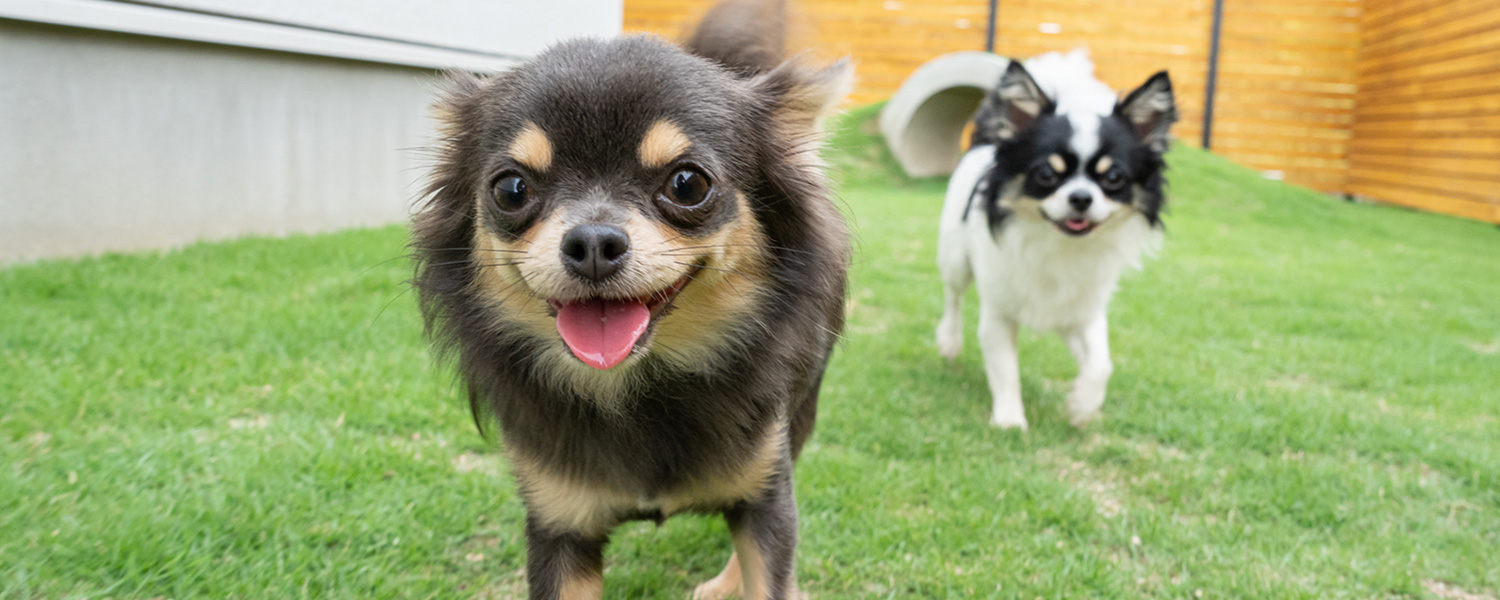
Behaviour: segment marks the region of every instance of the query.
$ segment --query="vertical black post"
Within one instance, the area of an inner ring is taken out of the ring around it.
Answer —
[[[1206,150],[1211,150],[1212,131],[1221,35],[1223,15],[1223,0],[1215,0],[1212,25],[1210,53],[1208,61],[1208,67],[1203,118],[1201,145]]]
[[[990,0],[986,43],[986,52],[994,52],[996,29],[998,6],[998,0]]]

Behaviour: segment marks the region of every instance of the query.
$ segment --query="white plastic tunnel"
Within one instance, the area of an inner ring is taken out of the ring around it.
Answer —
[[[943,55],[926,62],[909,76],[888,102],[880,116],[880,128],[889,148],[908,175],[916,177],[950,175],[961,158],[963,131],[986,92],[997,85],[1009,62],[1006,58],[986,52],[962,51]]]

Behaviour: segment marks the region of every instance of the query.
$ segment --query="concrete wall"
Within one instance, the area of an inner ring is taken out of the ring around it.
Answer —
[[[405,149],[426,144],[431,126],[426,111],[435,76],[418,69],[0,20],[0,163],[0,261],[162,247],[247,234],[283,234],[387,223],[404,219],[421,175],[418,155]]]

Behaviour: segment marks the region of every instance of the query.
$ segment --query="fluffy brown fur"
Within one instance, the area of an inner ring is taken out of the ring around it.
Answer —
[[[497,422],[527,509],[528,575],[531,598],[593,598],[601,593],[602,554],[610,529],[627,519],[662,519],[685,510],[723,513],[730,525],[738,558],[697,595],[711,599],[739,589],[749,598],[787,598],[796,592],[792,553],[797,537],[792,465],[812,428],[821,376],[842,327],[848,240],[817,155],[819,121],[848,91],[848,63],[819,70],[781,61],[781,2],[764,6],[736,3],[714,10],[685,50],[644,35],[563,43],[506,73],[488,79],[456,74],[438,105],[443,137],[428,199],[414,219],[413,244],[418,259],[415,282],[430,336],[442,357],[454,359],[481,428]],[[604,371],[570,354],[556,325],[560,303],[598,298],[670,298],[623,362]],[[559,248],[580,228],[598,226],[627,235],[630,248],[607,277],[583,277]],[[689,207],[669,200],[684,168],[704,177],[712,185],[703,202]],[[770,26],[718,20],[725,12],[765,19]]]

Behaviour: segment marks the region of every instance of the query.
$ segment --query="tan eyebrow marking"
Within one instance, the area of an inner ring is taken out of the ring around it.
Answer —
[[[552,160],[552,146],[546,135],[535,123],[528,121],[511,143],[508,149],[508,153],[511,158],[527,167],[537,171],[545,171],[550,167]]]
[[[1066,170],[1066,163],[1063,157],[1058,154],[1053,154],[1048,157],[1049,164],[1060,174]]]
[[[1113,164],[1112,158],[1108,156],[1104,156],[1097,161],[1095,169],[1097,173],[1102,174],[1107,172]]]
[[[643,138],[638,149],[639,159],[646,168],[658,168],[666,165],[679,157],[691,147],[691,142],[678,126],[668,120],[658,120],[652,125]]]

